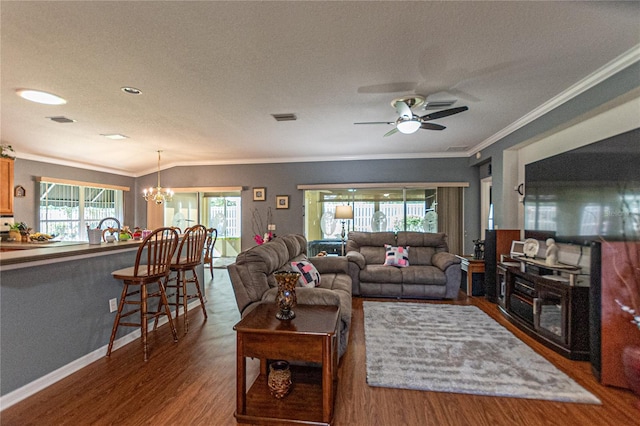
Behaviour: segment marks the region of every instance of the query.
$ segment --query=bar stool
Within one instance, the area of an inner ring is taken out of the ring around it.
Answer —
[[[211,276],[212,280],[214,276],[213,270],[214,262],[214,257],[213,255],[214,251],[214,247],[217,240],[218,233],[216,228],[209,228],[207,231],[207,238],[205,244],[204,264],[209,266]]]
[[[188,318],[187,311],[188,301],[192,299],[199,298],[205,320],[207,319],[207,314],[203,296],[196,271],[196,267],[202,263],[203,254],[205,242],[207,235],[207,229],[202,225],[196,225],[186,229],[178,248],[177,253],[170,266],[170,270],[176,273],[175,277],[170,278],[167,282],[166,289],[175,289],[175,301],[169,302],[169,304],[176,307],[176,320],[179,316],[180,305],[183,307],[184,333],[188,333]],[[196,293],[189,294],[187,287],[188,283],[194,283]],[[191,272],[191,276],[187,277],[187,272]],[[155,324],[157,326],[157,318]]]
[[[170,272],[169,268],[178,243],[178,232],[169,228],[158,228],[143,240],[138,249],[134,266],[111,272],[114,279],[123,280],[124,285],[110,339],[106,357],[110,356],[116,334],[119,326],[140,327],[143,347],[144,361],[148,360],[148,345],[147,340],[148,318],[155,317],[157,325],[158,316],[167,315],[169,324],[176,343],[178,339],[177,332],[168,305],[164,284]],[[165,306],[164,312],[159,309],[155,312],[148,312],[148,298],[160,298],[159,306]],[[127,322],[128,316],[140,312],[140,322]],[[124,305],[135,305],[139,307],[123,313]],[[157,282],[158,290],[150,293],[148,286]],[[133,290],[129,292],[129,286],[136,286]]]

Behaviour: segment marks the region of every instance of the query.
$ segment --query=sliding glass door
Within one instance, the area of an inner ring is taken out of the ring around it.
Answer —
[[[205,226],[217,229],[218,233],[218,239],[215,246],[214,257],[235,257],[241,251],[241,197],[239,192],[214,192],[203,194],[203,222]]]
[[[188,192],[181,191],[176,193],[171,201],[163,204],[163,226],[176,227],[183,231],[188,227],[198,224],[202,224],[208,228],[215,228],[219,234],[214,249],[214,257],[234,257],[240,252],[241,230],[241,200],[240,191]]]

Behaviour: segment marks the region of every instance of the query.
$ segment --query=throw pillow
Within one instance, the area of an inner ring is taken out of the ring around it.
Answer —
[[[300,273],[299,284],[303,287],[316,287],[320,285],[321,276],[315,267],[311,262],[307,261],[300,261],[296,262],[291,262],[292,270]]]
[[[404,247],[402,246],[393,246],[385,244],[386,253],[384,266],[390,266],[405,267],[409,266],[408,251],[409,253],[409,246]]]

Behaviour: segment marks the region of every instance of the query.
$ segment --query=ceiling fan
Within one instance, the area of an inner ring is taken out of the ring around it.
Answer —
[[[435,130],[443,130],[447,127],[434,123],[429,123],[429,121],[460,113],[469,109],[467,106],[452,108],[443,110],[420,116],[413,113],[412,109],[423,104],[426,98],[417,94],[405,97],[397,98],[391,102],[391,106],[395,108],[399,116],[397,120],[393,122],[358,122],[353,124],[359,125],[362,124],[395,124],[395,127],[384,135],[386,137],[394,134],[398,132],[409,134],[415,133],[418,129]]]

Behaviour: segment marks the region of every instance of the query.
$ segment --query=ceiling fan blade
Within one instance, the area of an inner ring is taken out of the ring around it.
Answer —
[[[397,101],[395,104],[395,107],[398,114],[405,117],[412,118],[413,116],[413,112],[412,112],[410,107],[405,102],[401,101]]]
[[[378,124],[395,124],[395,122],[357,122],[353,124],[355,125],[359,125]]]
[[[447,127],[438,124],[432,123],[422,123],[420,127],[421,129],[434,130],[443,130]]]
[[[397,127],[396,127],[385,134],[384,137],[387,137],[392,135],[398,132],[398,131]]]
[[[463,112],[469,109],[466,105],[462,107],[453,108],[435,112],[421,117],[421,120],[425,121],[437,119],[445,117]]]

